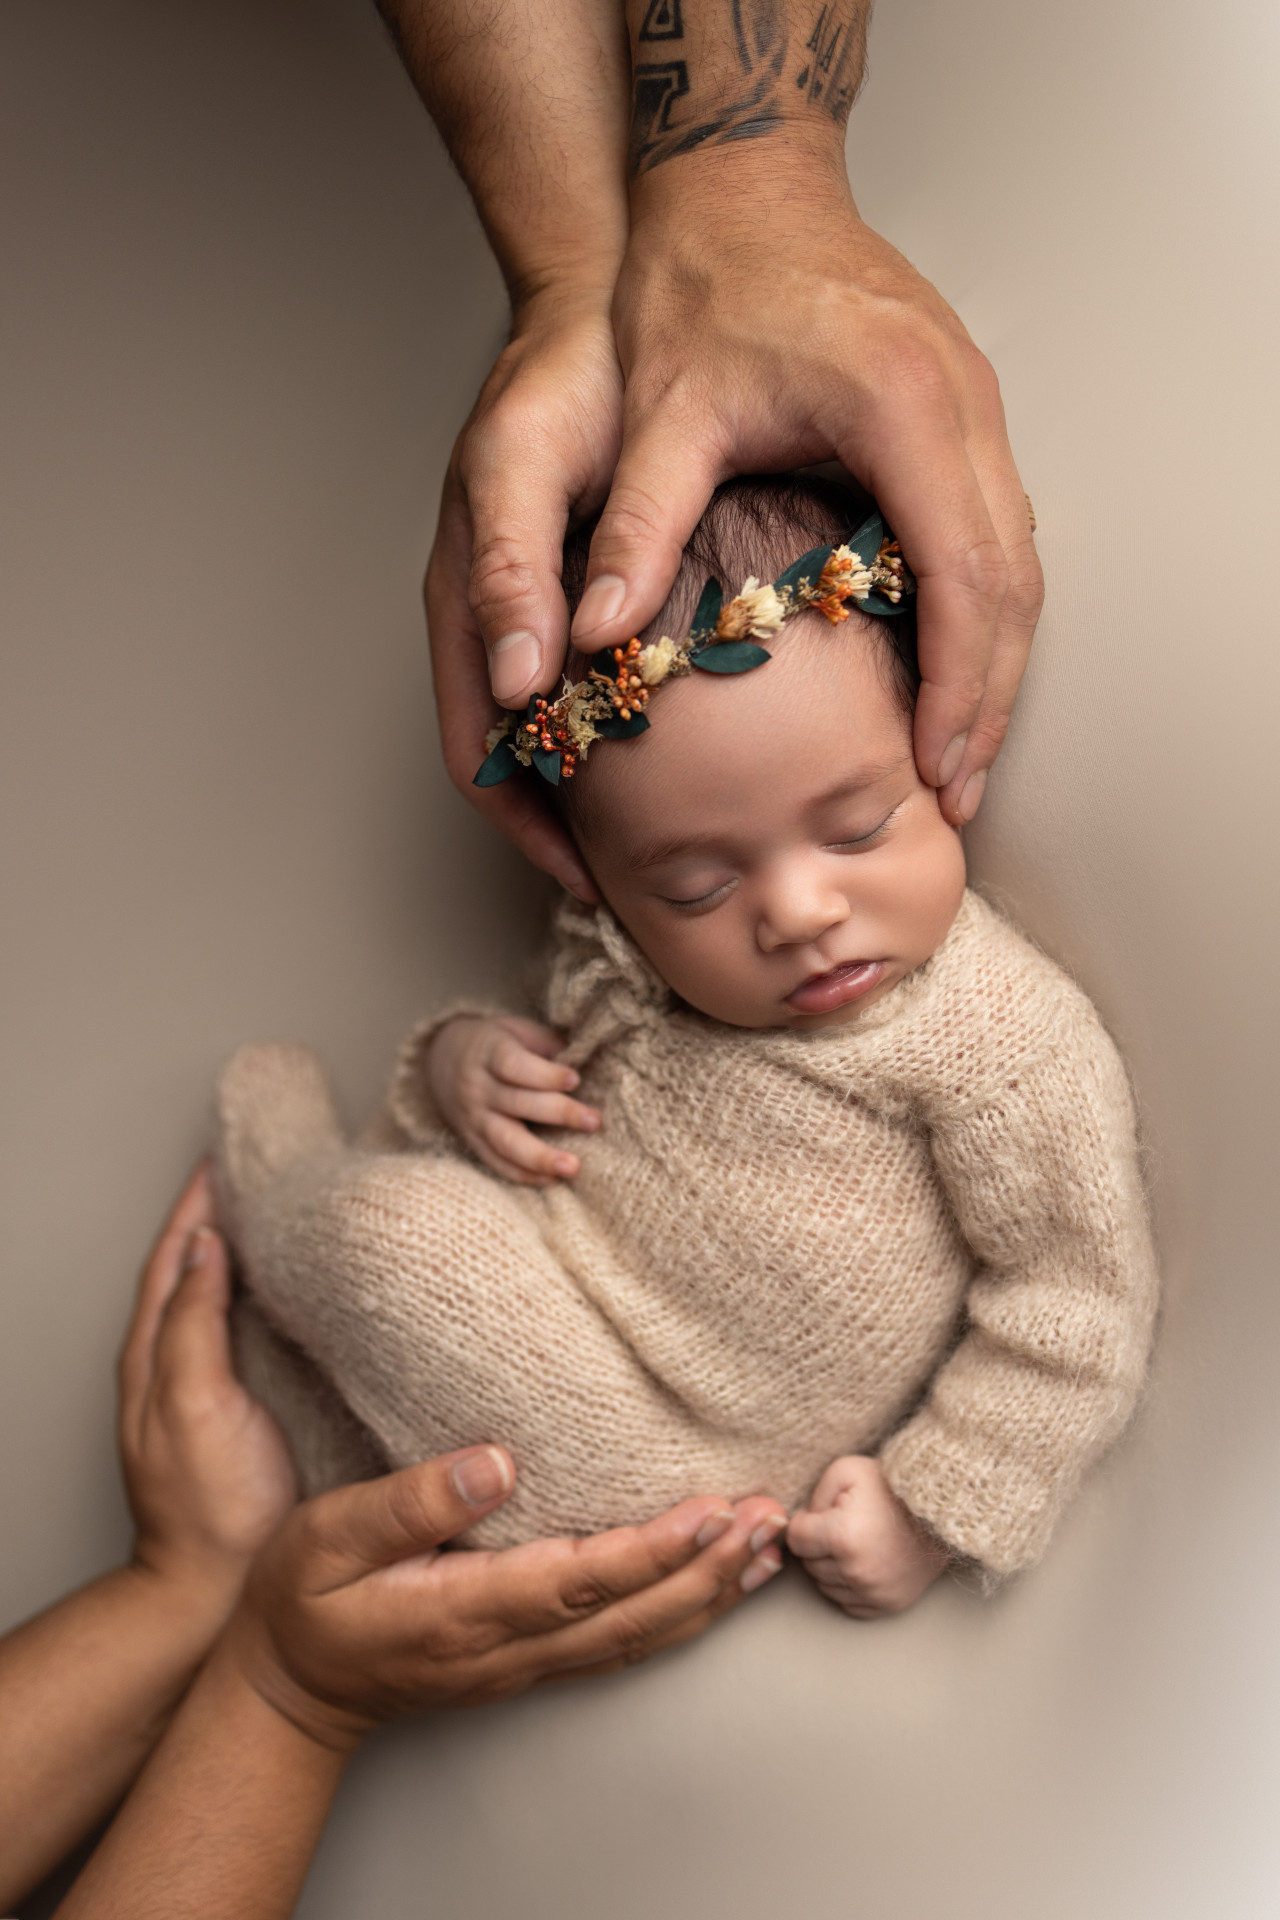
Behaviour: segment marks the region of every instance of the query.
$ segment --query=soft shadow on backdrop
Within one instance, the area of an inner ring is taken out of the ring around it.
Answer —
[[[946,1586],[901,1621],[853,1626],[788,1577],[703,1645],[631,1677],[382,1736],[354,1768],[303,1901],[304,1920],[460,1920],[763,1916],[785,1903],[906,1920],[943,1901],[956,1920],[1255,1920],[1280,1900],[1271,1808],[1280,1689],[1272,1653],[1277,1445],[1275,744],[1280,715],[1274,599],[1276,254],[1278,34],[1272,9],[1235,0],[1206,17],[1186,0],[1030,10],[1007,0],[883,0],[849,151],[862,208],[943,288],[1001,372],[1017,451],[1038,510],[1050,601],[1011,739],[970,842],[975,872],[1095,995],[1132,1061],[1150,1138],[1168,1300],[1155,1386],[1138,1426],[1077,1507],[1042,1568],[993,1604]],[[0,705],[4,1015],[0,1614],[6,1623],[111,1562],[127,1537],[112,1455],[110,1363],[140,1250],[204,1135],[210,1075],[241,1038],[299,1036],[326,1052],[354,1116],[374,1097],[397,1033],[434,998],[517,975],[537,885],[454,796],[438,770],[417,588],[447,449],[503,331],[501,288],[464,195],[363,0],[194,0],[189,6],[13,3],[0,20],[3,695]]]

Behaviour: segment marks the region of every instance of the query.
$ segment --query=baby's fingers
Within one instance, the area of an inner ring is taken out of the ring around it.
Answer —
[[[833,1556],[839,1550],[836,1535],[838,1521],[841,1517],[830,1511],[819,1513],[804,1511],[794,1516],[790,1521],[786,1536],[786,1543],[791,1552],[808,1563]]]
[[[497,1082],[493,1091],[492,1104],[497,1111],[515,1118],[538,1125],[569,1128],[585,1132],[594,1132],[600,1129],[601,1117],[598,1111],[563,1094],[537,1092]]]
[[[489,1061],[490,1071],[495,1078],[509,1085],[544,1092],[570,1093],[578,1087],[580,1075],[572,1068],[532,1050],[512,1033],[504,1032],[496,1040]]]
[[[505,1177],[524,1184],[545,1185],[558,1178],[570,1177],[578,1172],[579,1162],[577,1156],[555,1148],[534,1134],[520,1121],[498,1112],[490,1111],[480,1123],[481,1157]]]

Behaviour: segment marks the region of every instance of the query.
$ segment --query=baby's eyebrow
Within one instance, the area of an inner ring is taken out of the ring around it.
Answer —
[[[676,839],[643,841],[630,857],[628,864],[635,869],[643,870],[658,866],[676,858],[693,853],[704,853],[714,850],[715,844],[710,838],[697,836],[682,836]]]

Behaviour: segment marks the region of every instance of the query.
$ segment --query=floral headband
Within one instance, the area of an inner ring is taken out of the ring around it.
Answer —
[[[848,620],[852,600],[862,612],[885,618],[902,612],[903,598],[916,590],[898,545],[877,511],[839,546],[814,548],[792,563],[770,586],[748,577],[739,595],[724,605],[721,585],[712,578],[705,585],[687,635],[680,643],[666,636],[643,647],[637,638],[603,653],[601,669],[593,668],[581,682],[567,682],[554,701],[534,695],[522,716],[510,712],[487,734],[487,757],[473,780],[479,788],[498,784],[521,768],[533,767],[552,786],[571,776],[596,739],[632,739],[650,726],[645,710],[653,691],[670,678],[696,670],[732,675],[755,669],[772,656],[752,641],[771,637],[790,617],[812,608],[834,625]]]

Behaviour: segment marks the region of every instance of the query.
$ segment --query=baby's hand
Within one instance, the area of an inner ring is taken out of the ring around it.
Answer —
[[[427,1058],[427,1075],[435,1102],[453,1130],[483,1162],[506,1179],[541,1187],[578,1172],[580,1158],[537,1137],[528,1123],[594,1132],[602,1125],[598,1111],[568,1097],[580,1082],[577,1071],[555,1060],[564,1045],[562,1036],[534,1021],[513,1017],[486,1019],[463,1015],[448,1022],[433,1039]]]
[[[864,1456],[848,1456],[835,1460],[819,1480],[808,1509],[792,1518],[786,1538],[789,1549],[802,1561],[821,1592],[855,1618],[872,1618],[911,1606],[948,1565],[949,1551],[922,1526],[891,1490],[877,1460]]]

